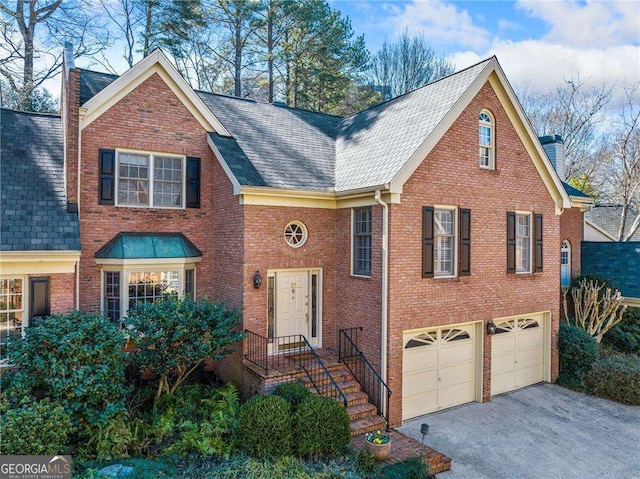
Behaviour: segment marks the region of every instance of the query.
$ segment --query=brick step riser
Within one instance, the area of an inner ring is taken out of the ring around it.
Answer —
[[[321,389],[319,393],[312,384],[309,387],[313,394],[324,396],[333,396],[335,391],[332,388],[328,388],[325,390],[322,389],[322,386],[318,385]],[[344,387],[340,387],[341,391],[346,395],[347,394],[358,392],[362,389],[360,387],[358,384]]]
[[[370,417],[375,417],[377,414],[377,412],[374,408],[374,410],[369,410],[361,412],[351,413],[349,414],[350,422],[354,422],[358,420],[363,419]]]
[[[351,437],[356,436],[370,432],[374,432],[378,430],[383,430],[386,426],[386,424],[383,420],[379,423],[373,424],[361,427],[361,428],[354,430],[351,431]]]
[[[349,374],[345,374],[335,375],[331,374],[336,384],[341,387],[342,384],[349,382],[357,382],[353,376]],[[323,375],[322,376],[318,375],[318,378],[314,378],[314,382],[319,385],[327,384],[331,382],[329,378]],[[310,388],[314,385],[305,373],[301,378],[301,382],[306,386]]]

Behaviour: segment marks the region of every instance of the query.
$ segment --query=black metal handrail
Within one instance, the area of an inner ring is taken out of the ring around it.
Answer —
[[[250,362],[262,369],[267,376],[276,371],[285,373],[292,369],[304,371],[312,385],[318,394],[330,397],[342,401],[346,408],[348,402],[347,397],[341,389],[322,360],[304,335],[295,335],[267,338],[249,330],[245,330],[246,351],[244,357]],[[269,354],[269,345],[271,345],[271,354]]]
[[[358,382],[371,401],[376,407],[379,415],[385,419],[387,432],[389,429],[389,401],[391,394],[391,390],[375,369],[367,359],[364,354],[358,347],[358,332],[362,331],[362,327],[340,329],[339,340],[339,361],[345,364],[351,373]]]

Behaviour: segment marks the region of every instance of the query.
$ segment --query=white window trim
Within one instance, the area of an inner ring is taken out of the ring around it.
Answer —
[[[115,197],[114,202],[116,207],[130,208],[165,209],[186,209],[186,166],[187,156],[173,153],[166,153],[129,149],[116,149],[115,176]],[[149,193],[148,191],[149,204],[145,205],[120,204],[118,200],[119,196],[119,187],[120,177],[119,170],[120,158],[120,153],[126,153],[144,155],[149,155]],[[182,179],[181,206],[158,206],[152,205],[153,201],[154,187],[154,164],[156,156],[175,158],[180,158],[182,161]]]
[[[434,226],[433,231],[434,238],[433,251],[433,266],[434,272],[433,277],[437,279],[457,278],[458,274],[458,257],[459,253],[458,249],[459,237],[459,218],[458,207],[449,205],[433,205]],[[435,221],[436,213],[437,210],[447,210],[453,212],[454,227],[453,242],[452,263],[453,273],[436,273],[436,261],[437,237]]]
[[[516,248],[515,254],[516,268],[516,274],[532,274],[533,262],[533,212],[529,211],[515,211],[515,223],[516,232],[515,230]],[[517,241],[518,237],[517,233],[518,223],[518,216],[529,216],[529,268],[526,270],[518,270],[518,254]]]
[[[26,328],[30,325],[29,316],[30,316],[29,309],[29,291],[30,287],[29,276],[21,275],[1,275],[0,280],[15,279],[22,279],[22,315],[23,313],[22,321],[21,336],[24,337]],[[0,368],[13,366],[9,362],[7,358],[0,358]],[[2,310],[3,314],[8,311]]]
[[[305,245],[308,239],[308,230],[305,224],[301,221],[296,220],[288,223],[285,227],[283,231],[283,237],[287,245],[292,248],[296,249],[300,248]],[[296,226],[300,227],[303,235],[301,240],[295,244],[290,243],[287,239],[287,229],[291,226]]]
[[[489,126],[491,133],[491,141],[489,149],[490,152],[489,163],[488,165],[482,165],[480,162],[480,157],[478,157],[478,164],[481,169],[491,170],[495,170],[495,145],[496,141],[495,134],[495,120],[493,114],[489,110],[483,109],[478,116],[478,131],[480,126]],[[489,123],[479,120],[481,114],[484,113],[488,115],[492,123]],[[478,134],[478,145],[480,148],[479,138]]]
[[[355,257],[354,252],[355,222],[355,213],[356,209],[366,208],[367,206],[357,207],[351,208],[351,217],[350,240],[350,276],[357,278],[364,278],[371,279],[371,271],[369,275],[359,274],[355,273],[354,268],[354,261]],[[373,209],[371,209],[371,249],[372,255],[371,262],[371,266],[370,270],[372,269],[373,261]]]
[[[179,279],[179,297],[184,297],[186,270],[194,269],[193,299],[197,300],[197,262],[193,261],[188,263],[183,261],[182,263],[152,263],[133,265],[131,264],[118,266],[113,264],[109,264],[101,269],[101,284],[100,311],[105,315],[105,296],[106,290],[105,277],[105,273],[110,272],[120,272],[120,308],[121,318],[125,317],[128,310],[128,300],[129,274],[137,272],[157,272],[178,271]]]

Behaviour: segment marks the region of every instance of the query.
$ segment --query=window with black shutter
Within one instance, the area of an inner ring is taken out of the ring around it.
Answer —
[[[201,158],[189,157],[187,159],[187,174],[186,197],[186,208],[200,208],[201,174]]]
[[[468,276],[471,272],[470,263],[471,249],[471,209],[460,209],[460,213],[459,226],[460,230],[459,263],[459,272],[460,276]]]
[[[30,318],[50,316],[50,283],[48,277],[35,277],[30,279]]]
[[[535,272],[543,272],[543,214],[534,214],[534,238],[535,242],[534,249],[534,256]]]
[[[99,204],[104,205],[114,205],[115,195],[115,150],[99,149],[99,183],[98,187],[99,197]]]
[[[430,278],[434,277],[434,208],[426,205],[422,210],[422,278]]]
[[[512,274],[516,273],[516,212],[507,212],[507,273]]]

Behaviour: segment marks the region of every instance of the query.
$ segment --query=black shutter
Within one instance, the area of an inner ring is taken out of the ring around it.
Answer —
[[[30,318],[49,316],[50,314],[50,293],[49,291],[50,285],[48,277],[38,277],[36,278],[30,278],[30,310],[29,314]]]
[[[515,212],[507,212],[507,273],[512,274],[516,272],[516,216]]]
[[[460,216],[459,220],[460,228],[460,244],[459,249],[460,253],[459,260],[459,276],[470,276],[470,243],[471,213],[471,209],[460,209]]]
[[[535,238],[534,256],[535,272],[543,272],[543,214],[534,214],[534,240]]]
[[[99,149],[99,204],[104,205],[114,205],[115,179],[115,150]]]
[[[434,207],[423,207],[422,214],[422,278],[430,278],[434,276]]]
[[[186,197],[186,208],[200,208],[200,197],[201,183],[200,179],[201,173],[201,158],[189,157],[187,159],[187,174]]]

